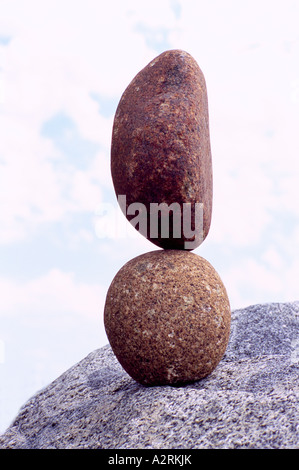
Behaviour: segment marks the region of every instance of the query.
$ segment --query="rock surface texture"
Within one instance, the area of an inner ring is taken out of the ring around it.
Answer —
[[[130,449],[145,448],[163,449],[242,448],[298,448],[298,348],[299,344],[298,329],[299,302],[292,303],[256,305],[232,312],[231,335],[225,355],[216,368],[209,376],[197,382],[179,387],[168,386],[146,387],[137,383],[123,370],[109,346],[94,351],[29,400],[23,407],[10,427],[0,438],[0,448],[44,449],[49,448],[104,448],[109,449],[126,448]]]
[[[218,274],[208,261],[194,253],[178,250],[155,250],[141,255],[131,260],[122,267],[113,280],[108,290],[104,313],[105,328],[109,342],[116,356],[123,367],[136,381],[148,385],[184,383],[199,379],[209,374],[217,366],[225,351],[229,339],[231,312],[226,290]]]
[[[137,74],[122,95],[115,115],[112,135],[111,154],[111,171],[116,195],[126,195],[126,210],[131,204],[138,203],[144,204],[148,217],[144,228],[139,225],[139,231],[159,247],[167,249],[183,249],[186,240],[193,240],[184,234],[184,229],[181,225],[181,238],[172,233],[173,221],[171,211],[170,236],[164,237],[159,227],[157,235],[151,236],[150,220],[149,216],[152,203],[157,204],[163,203],[169,206],[175,203],[179,204],[182,215],[184,202],[191,204],[192,224],[197,240],[192,249],[196,248],[206,237],[210,227],[212,208],[212,165],[209,129],[208,102],[205,78],[197,63],[190,54],[181,50],[170,50],[162,53]],[[195,223],[195,203],[203,203],[203,228]],[[131,220],[135,214],[135,207],[132,213],[126,212],[127,219]],[[159,212],[159,216],[168,217],[168,212]],[[204,233],[195,233],[202,228]]]

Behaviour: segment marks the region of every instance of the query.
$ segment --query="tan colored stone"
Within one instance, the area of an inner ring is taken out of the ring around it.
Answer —
[[[127,210],[132,203],[143,203],[149,215],[151,203],[179,204],[182,215],[184,203],[190,203],[192,208],[192,219],[191,230],[195,231],[194,236],[185,233],[181,223],[181,237],[176,237],[172,232],[173,223],[172,212],[170,212],[170,232],[168,237],[164,237],[159,228],[158,235],[150,235],[150,220],[148,216],[145,231],[139,225],[137,229],[157,246],[168,249],[186,249],[185,242],[196,240],[191,249],[196,248],[206,237],[210,228],[212,209],[212,162],[210,144],[207,90],[204,76],[197,63],[191,55],[181,50],[170,50],[159,55],[137,74],[122,95],[114,119],[111,150],[111,170],[116,196],[126,195],[126,216],[130,221],[135,217],[135,213],[128,215]],[[195,223],[195,203],[203,203],[203,228]],[[161,217],[169,217],[167,212]]]
[[[130,376],[142,384],[149,385],[184,383],[197,380],[210,374],[220,361],[226,349],[229,337],[230,325],[230,307],[226,290],[218,274],[208,261],[194,253],[181,250],[156,250],[139,256],[129,261],[119,270],[108,289],[104,312],[104,320],[107,336],[114,352],[120,363]]]

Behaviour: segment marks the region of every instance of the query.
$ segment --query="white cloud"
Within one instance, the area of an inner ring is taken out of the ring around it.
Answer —
[[[101,285],[93,284],[87,284],[76,280],[74,274],[65,272],[58,269],[53,269],[41,277],[22,282],[4,278],[0,278],[0,289],[2,293],[1,300],[1,317],[6,318],[20,315],[20,311],[28,320],[28,324],[30,324],[30,320],[35,322],[52,322],[59,326],[64,318],[64,312],[68,320],[70,312],[75,317],[79,316],[84,321],[100,322],[106,295],[105,289]]]
[[[208,89],[214,180],[214,192],[212,224],[207,242],[231,252],[231,264],[237,263],[234,253],[238,248],[251,249],[251,253],[266,251],[266,237],[274,237],[273,232],[280,232],[281,227],[280,220],[292,224],[298,219],[299,180],[299,163],[297,158],[299,147],[296,128],[299,116],[299,108],[294,96],[294,84],[298,83],[299,70],[298,59],[299,42],[296,22],[299,12],[299,6],[294,2],[253,1],[247,4],[233,0],[226,2],[214,0],[208,3],[196,2],[182,2],[181,16],[172,37],[173,44],[190,52],[198,62],[205,75]],[[279,247],[291,242],[285,233],[280,236]],[[248,270],[247,276],[254,275]]]
[[[228,244],[231,246],[249,246],[260,241],[264,231],[271,219],[268,212],[275,199],[272,193],[272,182],[257,168],[240,164],[239,168],[231,167],[235,170],[230,170],[229,163],[225,171],[214,171],[214,201],[213,216],[210,237],[214,242]]]
[[[26,3],[19,1],[13,3],[2,0],[0,30],[12,38],[7,46],[1,46],[0,65],[3,88],[0,123],[1,129],[0,155],[1,169],[1,233],[0,242],[5,243],[21,240],[29,236],[39,223],[61,220],[68,211],[93,210],[101,197],[100,185],[105,185],[110,179],[109,154],[111,138],[112,118],[106,118],[100,115],[97,103],[90,96],[91,91],[118,97],[137,71],[136,56],[140,62],[152,58],[148,49],[132,29],[125,2],[113,2],[103,3],[94,1],[80,2],[41,2],[31,0]],[[43,123],[61,111],[72,118],[82,138],[101,145],[102,150],[97,155],[90,171],[74,174],[52,167],[53,156],[59,162],[60,155],[49,140],[41,137],[40,133]],[[66,190],[73,199],[69,200],[64,197]],[[120,41],[120,37],[126,38],[124,42]]]
[[[238,262],[228,268],[224,274],[223,278],[231,303],[232,309],[245,307],[254,303],[281,302],[286,302],[294,299],[294,291],[289,284],[291,280],[289,276],[291,272],[290,268],[285,274],[282,279],[280,271],[272,266],[266,266],[257,259],[250,257],[245,257]],[[288,295],[292,292],[291,296]]]
[[[89,171],[85,172],[66,167],[55,168],[52,163],[53,157],[58,153],[49,140],[43,139],[25,124],[21,127],[21,122],[5,120],[0,118],[0,123],[6,131],[0,144],[0,153],[2,157],[0,177],[0,215],[1,227],[0,242],[7,243],[27,238],[34,233],[40,223],[55,222],[63,219],[67,212],[93,211],[101,197],[100,180],[105,177],[101,171],[98,177],[93,172],[93,168]],[[106,158],[101,152],[95,159],[102,161]],[[105,165],[96,164],[105,170]],[[52,160],[48,158],[51,154]]]
[[[277,270],[282,268],[284,263],[283,264],[283,259],[281,255],[278,251],[275,246],[271,245],[265,250],[265,251],[262,256],[263,261],[265,261],[270,268]]]

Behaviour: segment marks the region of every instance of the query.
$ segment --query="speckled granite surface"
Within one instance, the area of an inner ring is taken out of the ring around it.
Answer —
[[[135,380],[145,385],[166,385],[190,382],[207,376],[217,365],[225,352],[229,338],[231,314],[229,301],[225,287],[219,275],[208,261],[194,253],[181,250],[156,250],[141,255],[129,261],[117,273],[108,290],[104,312],[105,327],[110,344],[121,365]]]

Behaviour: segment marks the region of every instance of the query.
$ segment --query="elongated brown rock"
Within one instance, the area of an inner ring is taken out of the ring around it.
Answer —
[[[163,248],[194,249],[206,238],[210,227],[212,208],[212,168],[209,131],[208,104],[205,80],[203,74],[198,65],[191,55],[181,50],[170,50],[161,54],[136,75],[121,97],[114,119],[111,150],[111,169],[114,187],[117,197],[121,196],[121,206],[128,220],[145,236],[155,244]],[[191,224],[188,216],[190,208]],[[197,209],[198,219],[195,218]]]

